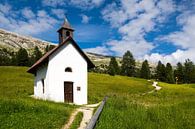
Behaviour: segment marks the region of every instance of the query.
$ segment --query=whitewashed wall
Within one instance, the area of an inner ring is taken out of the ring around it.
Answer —
[[[34,95],[35,97],[45,99],[45,94],[43,94],[43,88],[42,79],[44,79],[45,86],[45,93],[47,93],[47,90],[46,89],[48,89],[46,86],[47,80],[46,76],[47,72],[47,66],[43,66],[45,67],[40,67],[37,71],[35,78],[35,80],[34,85],[35,83],[34,88]]]
[[[75,48],[71,43],[67,43],[50,56],[48,66],[45,67],[40,70],[38,70],[37,75],[35,81],[35,87],[34,92],[35,90],[35,96],[48,99],[48,100],[52,100],[58,102],[64,102],[64,83],[65,81],[69,81],[73,82],[73,101],[74,103],[79,105],[83,104],[87,104],[87,63],[86,61]],[[45,80],[45,94],[43,95],[42,93],[41,80],[44,76]],[[70,67],[72,68],[72,72],[65,72],[65,67]],[[81,87],[81,91],[77,91],[77,87]]]

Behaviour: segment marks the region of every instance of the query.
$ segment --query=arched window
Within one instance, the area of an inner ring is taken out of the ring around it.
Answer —
[[[67,38],[69,35],[70,37],[70,32],[68,30],[66,33]]]
[[[68,66],[65,70],[65,72],[72,72],[72,69],[69,67]]]

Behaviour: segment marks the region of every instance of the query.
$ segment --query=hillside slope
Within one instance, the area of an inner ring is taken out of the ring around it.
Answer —
[[[21,47],[26,49],[29,52],[27,53],[32,53],[32,51],[36,45],[43,53],[48,44],[51,45],[58,45],[50,42],[49,42],[34,38],[29,36],[25,36],[15,33],[1,29],[0,30],[0,48],[4,48],[9,49],[7,50],[11,52],[16,51],[18,51]],[[97,65],[104,64],[108,65],[110,60],[110,56],[106,56],[98,54],[92,53],[86,53],[89,58]]]
[[[10,50],[16,51],[20,48],[22,47],[28,50],[32,49],[36,46],[38,46],[40,50],[42,50],[43,51],[48,44],[52,44],[52,43],[38,39],[30,37],[31,36],[23,36],[16,33],[11,32],[1,29],[0,30],[0,47],[6,48]]]
[[[195,84],[176,85],[163,83],[158,83],[162,88],[160,91],[149,94],[142,94],[154,89],[152,88],[152,82],[142,79],[119,76],[110,76],[105,74],[89,73],[88,98],[90,103],[96,103],[102,100],[105,95],[109,97],[104,109],[96,126],[97,129],[125,129],[129,128],[148,129],[195,129]],[[33,81],[34,77],[26,72],[27,68],[25,67],[0,67],[0,128],[6,129],[7,128],[45,128],[59,128],[62,126],[69,116],[74,107],[69,105],[37,100],[28,97],[33,93]]]
[[[21,47],[25,48],[31,56],[32,51],[36,45],[43,53],[45,49],[45,48],[48,44],[51,45],[56,45],[56,44],[38,39],[29,36],[25,36],[12,32],[1,29],[0,30],[0,48],[4,48],[8,49],[9,52],[16,52]],[[86,54],[93,62],[96,66],[105,65],[109,65],[110,60],[111,56],[109,56],[93,53],[86,52]],[[116,57],[117,60],[119,65],[122,59],[121,57]],[[140,68],[141,66],[141,62],[139,61],[137,61],[136,65]],[[153,69],[156,65],[151,63],[150,64],[151,68]]]
[[[28,67],[2,67],[1,65],[0,70],[0,129],[54,129],[58,129],[62,127],[67,121],[71,113],[75,107],[67,104],[58,103],[50,102],[46,101],[36,100],[30,97],[33,93],[33,75],[30,74],[26,72],[27,68]]]

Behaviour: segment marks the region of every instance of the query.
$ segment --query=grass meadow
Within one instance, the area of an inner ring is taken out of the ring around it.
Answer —
[[[97,102],[100,98],[102,99],[106,95],[110,96],[106,104],[98,122],[95,129],[195,129],[195,84],[175,85],[174,84],[160,83],[159,84],[162,88],[162,90],[148,94],[142,95],[154,88],[150,85],[153,83],[145,80],[134,78],[125,77],[117,76],[102,75],[93,73],[90,73],[89,80],[90,84],[89,89],[89,96],[90,102]]]
[[[176,85],[164,83],[159,83],[163,90],[149,94],[143,94],[155,89],[151,86],[152,82],[142,79],[119,76],[111,76],[104,74],[89,73],[88,99],[90,103],[96,103],[102,100],[105,95],[109,97],[96,126],[96,129],[195,129],[195,84]],[[73,106],[61,103],[57,103],[46,101],[36,100],[28,96],[33,95],[33,83],[34,77],[30,74],[26,73],[27,67],[0,67],[0,128],[4,129],[17,128],[23,128],[27,129],[30,128],[37,129],[41,128],[50,129],[61,128],[62,126],[67,120],[71,113],[76,108]]]
[[[50,102],[48,101],[35,100],[29,96],[33,94],[33,75],[26,73],[27,68],[25,67],[0,67],[0,129],[44,129],[42,128],[49,129],[58,129],[62,127],[68,119],[75,106],[71,106],[66,104]]]

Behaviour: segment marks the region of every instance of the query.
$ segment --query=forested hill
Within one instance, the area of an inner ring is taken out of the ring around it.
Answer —
[[[8,54],[13,52],[17,52],[21,47],[26,49],[30,56],[33,51],[36,45],[42,53],[45,53],[45,48],[49,45],[53,45],[55,46],[56,44],[49,42],[34,38],[29,36],[25,36],[15,33],[11,32],[1,29],[0,30],[0,46],[1,54],[4,53],[4,54],[6,53],[2,51],[4,47],[8,52]],[[106,56],[98,54],[92,53],[86,53],[89,58],[97,65],[104,64],[108,65],[110,60],[110,56]],[[120,57],[117,58],[120,60]]]

